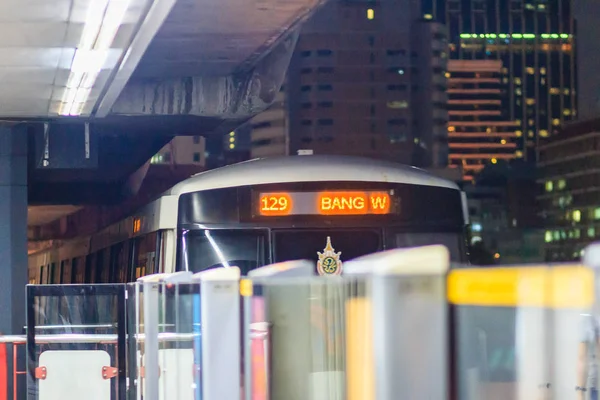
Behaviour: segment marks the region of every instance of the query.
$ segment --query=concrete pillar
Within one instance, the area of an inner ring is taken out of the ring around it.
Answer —
[[[27,130],[20,127],[5,125],[0,125],[0,275],[0,332],[4,334],[21,334],[25,321],[25,286],[28,282],[27,275],[28,260],[27,251]]]

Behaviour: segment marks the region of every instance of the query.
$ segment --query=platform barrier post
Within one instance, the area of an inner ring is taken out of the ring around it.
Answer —
[[[194,280],[200,281],[200,305],[202,378],[202,400],[239,400],[241,384],[241,358],[240,295],[239,290],[240,270],[236,267],[207,270],[194,275]]]
[[[546,337],[549,287],[546,266],[516,267],[454,268],[448,275],[448,299],[453,308],[453,318],[454,340],[452,344],[455,356],[452,366],[456,383],[453,398],[464,400],[491,399],[511,399],[520,400],[545,399],[549,394],[549,350]]]
[[[447,368],[448,361],[447,316],[445,281],[450,262],[449,251],[443,246],[426,246],[418,248],[391,250],[362,257],[345,263],[345,274],[354,288],[347,304],[347,387],[348,399],[376,400],[409,399],[448,399]]]
[[[269,265],[250,271],[246,280],[242,280],[240,288],[244,301],[244,395],[246,400],[265,400],[272,399],[303,400],[312,399],[310,392],[311,384],[310,379],[311,369],[310,290],[310,277],[314,276],[315,266],[313,262],[298,260]]]
[[[582,260],[583,264],[591,268],[594,273],[594,303],[589,313],[582,316],[581,320],[577,375],[577,388],[582,394],[581,398],[589,399],[594,391],[597,397],[600,389],[600,361],[598,360],[600,348],[594,346],[591,342],[594,338],[596,343],[600,342],[600,241],[587,246],[584,250]],[[597,357],[593,357],[595,348]]]
[[[567,264],[554,266],[548,269],[551,292],[549,305],[552,309],[552,317],[549,332],[551,332],[552,358],[551,367],[551,399],[579,400],[598,386],[592,388],[585,384],[586,393],[576,389],[580,386],[579,365],[579,353],[581,349],[582,337],[585,332],[595,332],[590,320],[594,297],[594,278],[592,270],[582,265]],[[598,356],[597,347],[600,336],[596,335],[592,340],[595,341],[596,361]],[[597,368],[595,374],[597,379]]]

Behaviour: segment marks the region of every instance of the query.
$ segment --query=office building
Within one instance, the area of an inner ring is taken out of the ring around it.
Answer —
[[[539,178],[538,204],[545,231],[545,252],[547,261],[566,261],[578,259],[583,248],[588,244],[600,238],[600,119],[569,123],[560,133],[541,144],[538,166]]]
[[[289,134],[287,116],[287,108],[285,90],[285,85],[276,96],[274,103],[265,111],[254,117],[248,124],[250,128],[250,158],[258,158],[283,155],[289,155]]]
[[[508,161],[523,155],[522,151],[518,149],[518,137],[521,133],[517,128],[516,121],[510,119],[508,111],[508,99],[507,85],[503,83],[502,62],[498,60],[449,60],[448,65],[448,121],[449,166],[454,168],[462,167],[464,181],[473,181],[476,175],[488,164],[494,164],[501,160]]]
[[[390,2],[351,2],[338,0],[329,2],[320,9],[303,28],[288,71],[285,92],[277,101],[276,106],[253,120],[252,146],[254,155],[294,154],[301,149],[311,150],[316,154],[343,154],[381,158],[421,166],[445,166],[447,162],[446,62],[447,58],[447,44],[445,28],[441,24],[421,20],[421,10],[415,1],[401,0]]]
[[[600,1],[593,0],[589,1],[576,1],[574,5],[574,11],[577,24],[577,60],[576,64],[579,84],[577,88],[578,112],[578,118],[584,120],[595,118],[600,114],[600,74],[598,74],[598,65],[600,65],[600,46],[598,42],[598,38],[600,31],[600,27],[598,23],[598,17],[600,14]]]
[[[426,0],[424,4],[424,17],[447,24],[449,35],[449,48],[450,58],[464,60],[480,59],[501,60],[503,64],[503,81],[508,85],[510,119],[519,123],[522,134],[519,145],[526,161],[534,161],[539,140],[549,136],[565,123],[577,116],[576,94],[575,41],[575,24],[572,10],[573,0]]]
[[[206,163],[205,146],[205,139],[200,136],[178,136],[174,138],[166,145],[154,156],[150,160],[151,164],[194,165],[200,167],[204,167]]]

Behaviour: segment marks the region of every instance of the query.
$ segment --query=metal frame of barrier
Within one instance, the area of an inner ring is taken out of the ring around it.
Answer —
[[[192,279],[200,282],[200,305],[202,377],[202,398],[208,400],[238,400],[240,396],[242,363],[241,335],[240,284],[240,270],[236,267],[209,270],[195,274]]]
[[[283,279],[304,278],[314,276],[314,262],[298,259],[297,261],[287,261],[258,268],[249,272],[248,277],[240,281],[240,293],[242,297],[244,321],[243,333],[244,337],[243,355],[244,363],[244,400],[269,400],[271,393],[272,377],[272,322],[268,321],[265,287],[269,282],[276,282]],[[291,365],[286,370],[293,370],[295,365]]]
[[[366,351],[349,353],[347,371],[354,374],[353,379],[348,378],[348,398],[389,400],[405,397],[411,399],[423,398],[438,399],[447,399],[449,395],[447,380],[448,374],[447,358],[448,354],[448,318],[446,298],[446,275],[450,266],[450,254],[446,247],[438,245],[405,249],[396,249],[365,256],[346,262],[345,275],[352,278],[359,289],[349,300],[354,312],[346,318],[357,328],[373,325],[363,333],[363,342],[367,340]],[[364,365],[371,365],[372,372],[364,371]],[[413,363],[420,359],[420,368],[414,368]],[[354,344],[359,346],[360,340],[354,339]],[[398,340],[399,336],[407,340]]]
[[[27,369],[26,373],[29,377],[28,385],[33,382],[35,389],[35,398],[39,397],[38,385],[39,379],[45,379],[48,371],[44,367],[39,365],[39,358],[44,352],[38,355],[37,344],[44,342],[51,343],[51,337],[57,338],[62,337],[66,339],[63,343],[97,343],[98,337],[94,337],[88,334],[69,334],[65,338],[62,334],[52,335],[40,335],[36,333],[44,326],[36,326],[36,298],[51,298],[91,296],[113,296],[116,301],[117,312],[113,327],[117,331],[115,347],[115,359],[111,360],[109,365],[104,366],[98,373],[106,380],[116,378],[115,387],[115,393],[119,399],[126,399],[127,386],[126,375],[126,330],[125,299],[126,293],[124,284],[99,284],[95,285],[26,285],[27,315],[27,329],[26,333],[27,341]],[[105,344],[110,342],[111,335],[103,335],[104,340],[99,343]],[[80,328],[84,327],[80,325],[73,325]],[[80,350],[71,350],[75,352]]]

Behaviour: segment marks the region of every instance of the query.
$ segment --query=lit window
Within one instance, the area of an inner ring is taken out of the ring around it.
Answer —
[[[546,84],[546,80],[545,78],[541,78],[540,81],[541,85],[545,85]]]
[[[546,231],[545,234],[545,242],[548,243],[552,242],[553,236],[551,231]]]
[[[455,132],[455,130],[456,130],[454,126],[448,126],[448,132]]]
[[[521,137],[522,136],[522,132],[521,130],[517,130],[515,133],[517,137]]]
[[[446,72],[445,75],[446,78],[450,78],[451,76],[452,75],[448,72]]]
[[[518,158],[522,158],[523,156],[523,152],[519,150],[518,149],[515,153],[515,156]]]
[[[492,158],[491,161],[492,164],[496,164],[497,163],[497,159],[496,158]]]
[[[425,19],[430,20],[433,18],[431,14],[425,14],[424,17]]]
[[[514,81],[515,84],[517,85],[521,85],[521,79],[519,78],[515,78]]]
[[[529,138],[533,138],[534,136],[534,132],[531,130],[528,131],[528,136]]]
[[[560,89],[558,88],[554,88],[554,87],[550,89],[550,94],[556,95],[560,94]]]
[[[560,190],[565,189],[566,185],[566,181],[564,179],[560,179],[558,182],[558,189]]]
[[[502,143],[503,145],[507,143],[508,142],[504,139],[502,139],[501,141],[501,145]]]
[[[594,209],[594,219],[596,220],[600,220],[600,207],[598,207]]]
[[[549,135],[547,130],[543,129],[539,131],[540,136],[543,137],[548,137],[548,135]]]
[[[534,105],[535,103],[535,99],[531,98],[527,98],[526,100],[526,104],[529,105]]]
[[[475,232],[481,232],[482,230],[482,225],[479,223],[473,223],[471,227],[472,231]]]
[[[589,229],[588,227],[587,233],[588,237],[594,237],[595,235],[595,229],[594,227],[590,227]]]
[[[551,181],[547,181],[545,184],[545,188],[546,192],[551,192],[553,189],[553,182]]]
[[[565,116],[569,116],[571,114],[571,110],[569,109],[565,109],[564,108],[563,113]]]
[[[487,128],[486,129],[486,133],[491,133],[492,131],[493,130],[489,127]]]
[[[408,102],[406,101],[390,101],[392,102],[388,102],[387,105],[388,108],[397,109],[407,108],[408,106]]]
[[[556,118],[552,120],[552,125],[555,126],[559,126],[560,124],[560,119],[556,119]]]
[[[570,90],[567,88],[565,88],[563,92],[565,95],[569,95],[570,94]]]
[[[499,259],[500,258],[500,254],[499,253],[495,253],[494,256],[495,259]]]
[[[526,70],[527,73],[531,75],[533,75],[535,72],[534,68],[530,67],[527,67]]]
[[[374,10],[372,9],[368,9],[367,12],[367,17],[369,20],[373,20],[374,18]]]
[[[578,222],[582,221],[581,220],[581,211],[579,210],[573,210],[572,217],[573,217],[573,221]]]
[[[540,69],[540,73],[543,75],[547,74],[546,73],[546,69],[545,67],[541,67]]]
[[[515,92],[517,95],[522,95],[522,91],[521,88],[517,88],[516,87]]]

